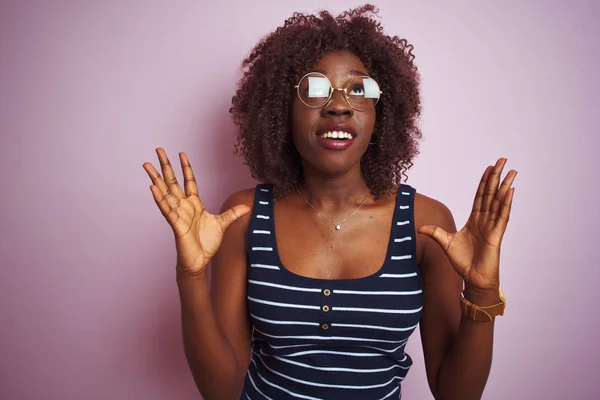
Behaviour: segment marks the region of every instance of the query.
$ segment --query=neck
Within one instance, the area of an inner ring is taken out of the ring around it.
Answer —
[[[316,208],[322,210],[338,210],[345,206],[359,205],[365,198],[370,191],[361,173],[360,168],[356,168],[343,175],[328,177],[321,174],[314,174],[304,168],[304,179],[298,185],[303,197],[311,203]]]

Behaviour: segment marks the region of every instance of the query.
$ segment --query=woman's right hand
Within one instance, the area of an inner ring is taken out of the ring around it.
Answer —
[[[161,212],[174,231],[177,253],[177,271],[178,277],[193,277],[204,273],[210,260],[217,251],[222,241],[225,230],[235,221],[250,211],[249,207],[245,205],[239,205],[232,208],[219,215],[210,214],[204,207],[199,197],[195,177],[191,166],[185,153],[179,153],[184,179],[185,194],[178,183],[174,172],[165,151],[161,148],[156,149],[162,172],[162,177],[150,162],[145,162],[143,166],[153,183],[150,188],[156,203]]]

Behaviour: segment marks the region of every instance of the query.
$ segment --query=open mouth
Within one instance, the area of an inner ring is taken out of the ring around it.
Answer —
[[[323,139],[334,140],[339,140],[343,141],[351,139],[354,139],[354,137],[351,133],[343,131],[330,131],[328,132],[322,133],[322,134],[318,136]]]
[[[354,128],[350,124],[342,123],[338,123],[331,121],[327,121],[317,130],[316,135],[318,139],[317,141],[320,146],[326,149],[333,150],[344,150],[351,147],[357,137],[357,134]]]

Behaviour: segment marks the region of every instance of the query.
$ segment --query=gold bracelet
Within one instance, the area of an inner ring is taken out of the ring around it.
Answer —
[[[506,300],[503,293],[501,289],[499,289],[499,294],[500,302],[489,306],[479,306],[471,302],[465,298],[463,293],[461,293],[460,302],[461,300],[461,309],[463,314],[471,320],[477,322],[489,322],[493,321],[496,316],[504,314],[506,304]],[[487,317],[483,320],[478,318],[478,310],[482,313]]]

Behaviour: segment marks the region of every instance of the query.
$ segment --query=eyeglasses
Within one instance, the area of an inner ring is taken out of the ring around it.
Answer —
[[[379,86],[375,80],[367,76],[357,76],[353,78],[342,88],[334,88],[328,78],[323,74],[316,72],[310,72],[302,77],[296,87],[298,96],[305,105],[311,108],[319,108],[328,104],[331,100],[334,91],[338,90],[344,92],[344,97],[350,106],[356,110],[361,111],[365,111],[374,107],[378,102],[382,93]]]

